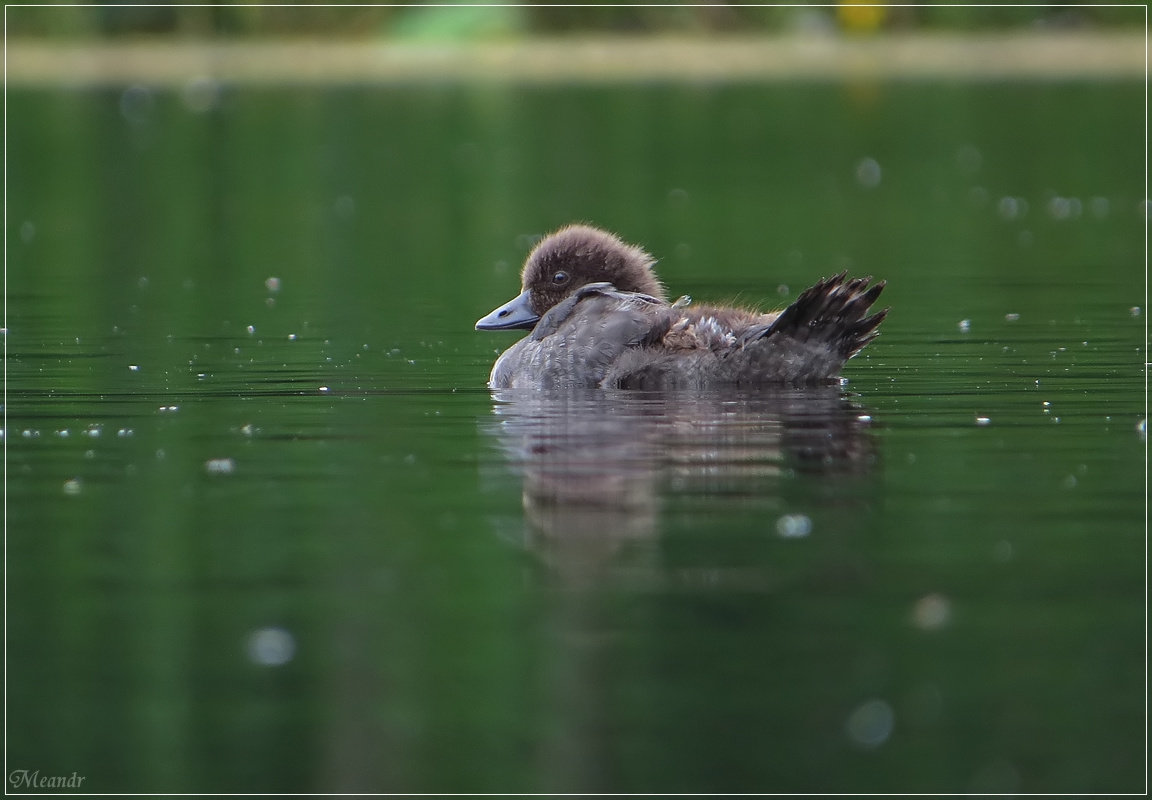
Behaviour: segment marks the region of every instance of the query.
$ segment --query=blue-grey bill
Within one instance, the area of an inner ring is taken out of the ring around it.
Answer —
[[[532,329],[539,320],[539,316],[532,310],[529,291],[525,290],[514,299],[496,309],[476,322],[475,326],[476,330],[495,330]]]

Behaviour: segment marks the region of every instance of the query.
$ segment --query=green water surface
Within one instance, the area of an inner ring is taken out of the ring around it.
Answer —
[[[196,81],[184,89],[8,90],[6,388],[7,768],[78,776],[95,792],[1141,792],[1146,784],[1146,516],[1143,84],[1133,83],[908,83],[236,88]],[[494,396],[483,387],[493,358],[517,336],[472,331],[473,321],[518,292],[518,267],[536,236],[576,219],[602,225],[651,250],[672,296],[781,307],[813,280],[843,269],[888,280],[884,334],[847,367],[842,391],[678,396]]]

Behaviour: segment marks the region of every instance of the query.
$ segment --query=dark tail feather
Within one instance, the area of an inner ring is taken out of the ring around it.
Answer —
[[[879,326],[889,312],[887,308],[869,316],[864,316],[886,287],[883,280],[869,287],[870,277],[846,279],[846,271],[829,278],[821,281],[802,292],[798,299],[783,311],[778,318],[755,338],[783,336],[799,342],[809,342],[831,348],[844,359],[852,357],[877,336]]]

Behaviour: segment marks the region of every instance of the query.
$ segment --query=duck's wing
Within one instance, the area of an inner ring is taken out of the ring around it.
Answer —
[[[646,311],[667,306],[664,302],[647,294],[619,291],[613,284],[606,282],[596,282],[581,286],[570,295],[544,314],[533,330],[530,338],[538,341],[558,333],[562,327],[592,318],[598,320],[602,317],[606,318],[614,311],[641,310]]]
[[[888,309],[868,316],[867,312],[883,290],[883,281],[869,287],[870,278],[847,279],[844,273],[820,282],[802,293],[792,305],[775,315],[754,315],[736,310],[700,308],[684,311],[666,308],[653,315],[657,317],[639,347],[622,354],[606,383],[623,388],[705,387],[715,385],[756,385],[825,383],[836,378],[845,361],[874,339]]]
[[[668,304],[646,294],[619,291],[609,283],[595,283],[583,286],[547,312],[529,335],[503,354],[494,366],[489,383],[492,388],[544,388],[598,386],[621,354],[644,341],[653,325],[655,312]]]

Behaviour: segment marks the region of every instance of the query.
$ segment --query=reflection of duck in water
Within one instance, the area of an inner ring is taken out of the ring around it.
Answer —
[[[475,323],[478,330],[530,329],[531,333],[499,356],[488,383],[493,388],[601,387],[657,389],[730,385],[775,385],[825,383],[837,377],[843,364],[873,339],[888,310],[865,316],[883,289],[883,281],[868,287],[869,278],[846,279],[843,273],[815,284],[782,312],[761,313],[737,308],[667,302],[663,288],[652,270],[653,260],[646,252],[596,228],[574,225],[546,237],[530,254],[522,271],[522,294]]]
[[[835,477],[842,488],[844,479],[868,480],[877,457],[866,414],[835,386],[716,391],[696,390],[663,393],[584,390],[496,391],[494,417],[483,424],[504,454],[508,467],[522,479],[523,545],[562,574],[586,577],[605,568],[638,567],[633,558],[620,559],[622,549],[635,556],[646,551],[640,544],[658,535],[664,503],[673,496],[722,496],[726,505],[747,503],[770,515],[784,513],[789,487],[806,475]],[[848,493],[854,501],[868,502],[868,491]]]

